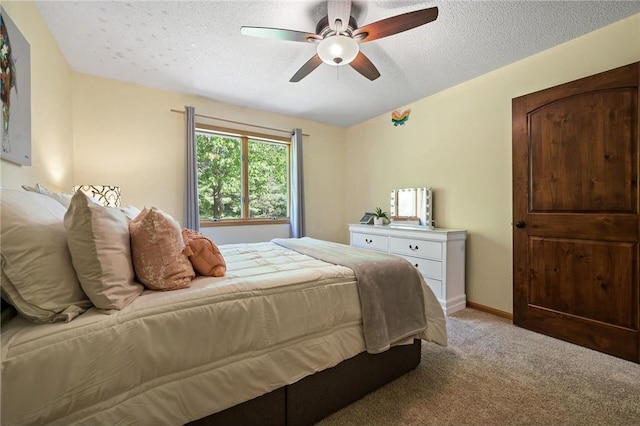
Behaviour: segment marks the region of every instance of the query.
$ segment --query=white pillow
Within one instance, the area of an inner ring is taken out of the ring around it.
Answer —
[[[10,303],[26,318],[35,322],[70,321],[91,306],[91,302],[84,293],[76,276],[67,245],[63,219],[66,210],[60,203],[49,197],[38,193],[19,190],[1,189],[0,194],[1,217],[0,222],[1,244],[0,249],[2,276],[2,296]]]
[[[37,183],[34,187],[31,187],[26,185],[22,185],[22,188],[28,191],[36,192],[50,197],[54,199],[60,203],[66,208],[68,208],[73,194],[64,193],[60,192],[54,192],[47,189],[41,185]]]
[[[107,311],[119,310],[133,301],[143,290],[142,284],[135,282],[131,253],[129,230],[129,220],[124,212],[119,209],[107,207],[95,203],[79,189],[72,198],[69,208],[64,218],[64,225],[67,232],[67,240],[73,264],[82,288],[97,308]]]

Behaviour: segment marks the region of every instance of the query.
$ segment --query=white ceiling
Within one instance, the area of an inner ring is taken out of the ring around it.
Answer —
[[[326,0],[198,1],[36,1],[37,6],[69,64],[74,71],[205,97],[232,104],[267,110],[328,124],[347,127],[402,107],[424,97],[640,12],[640,1],[353,1],[352,15],[360,26],[402,13],[433,6],[440,8],[437,21],[408,31],[360,45],[362,49],[382,75],[372,83],[348,66],[334,67],[323,64],[299,83],[290,83],[289,79],[315,52],[315,44],[249,37],[239,34],[242,25],[282,28],[314,33],[317,22],[326,15]]]

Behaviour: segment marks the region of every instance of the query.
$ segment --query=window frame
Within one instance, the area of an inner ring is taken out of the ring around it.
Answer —
[[[279,136],[235,129],[199,123],[195,123],[195,132],[214,134],[239,138],[241,142],[241,167],[242,189],[241,199],[243,200],[241,206],[242,218],[219,219],[199,219],[201,227],[261,225],[290,224],[291,192],[291,139]],[[249,218],[249,183],[248,178],[249,172],[248,147],[249,139],[285,145],[287,146],[288,178],[287,203],[288,209],[288,217],[274,219],[264,218]]]

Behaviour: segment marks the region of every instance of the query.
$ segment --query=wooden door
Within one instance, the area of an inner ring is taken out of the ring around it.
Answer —
[[[639,318],[640,314],[639,263],[639,204],[638,187],[639,118],[638,103],[640,62],[513,99],[513,243],[514,255],[513,320],[516,325],[636,362],[640,362]]]

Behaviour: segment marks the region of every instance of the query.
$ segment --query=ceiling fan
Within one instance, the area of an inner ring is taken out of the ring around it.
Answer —
[[[380,76],[379,71],[361,50],[359,44],[390,36],[434,21],[438,15],[438,8],[434,7],[418,10],[398,15],[369,24],[359,28],[356,21],[351,15],[351,0],[327,0],[327,8],[328,14],[318,22],[315,33],[308,33],[285,29],[245,26],[241,26],[241,34],[265,38],[311,43],[316,43],[316,54],[299,69],[291,78],[289,82],[298,82],[323,63],[335,66],[349,65],[372,82]]]

